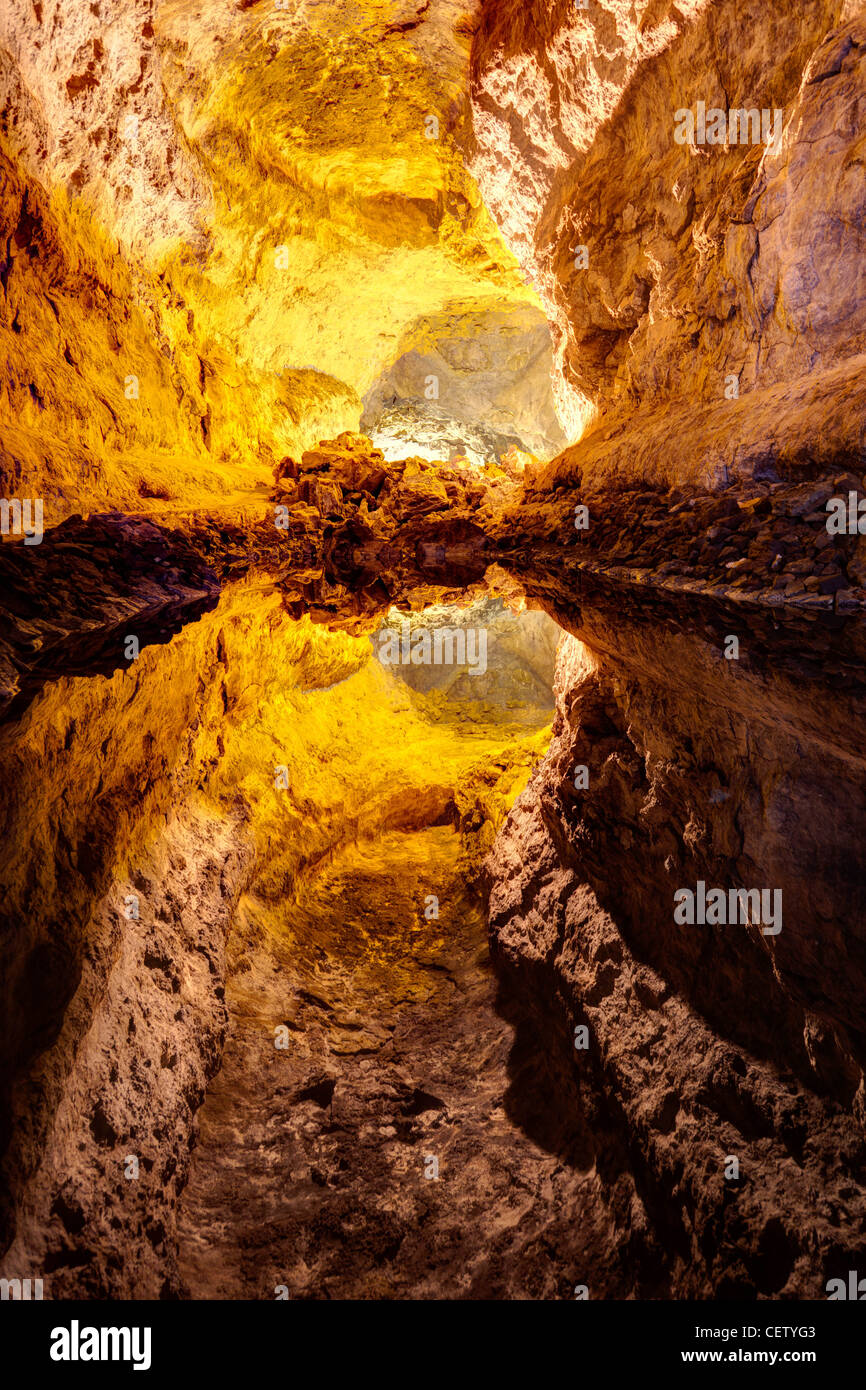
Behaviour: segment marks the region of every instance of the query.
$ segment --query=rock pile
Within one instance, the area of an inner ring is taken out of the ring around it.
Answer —
[[[480,469],[469,464],[431,462],[415,456],[392,462],[364,436],[346,432],[303,453],[300,462],[285,457],[275,471],[274,501],[292,511],[294,518],[304,518],[302,508],[312,507],[326,524],[358,519],[376,536],[390,535],[408,522],[437,513],[447,513],[449,518],[474,512],[484,503],[516,497],[519,470],[506,459],[502,464]]]

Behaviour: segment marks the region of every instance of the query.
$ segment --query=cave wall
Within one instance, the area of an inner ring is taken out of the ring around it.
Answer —
[[[4,497],[42,498],[46,530],[73,513],[110,510],[162,512],[179,504],[230,503],[268,482],[273,466],[286,451],[297,451],[358,421],[361,401],[349,387],[314,371],[278,374],[249,370],[215,340],[204,344],[192,313],[157,279],[126,259],[80,199],[70,200],[61,188],[50,194],[15,157],[0,154],[0,233],[4,242],[0,336],[8,366],[0,386],[0,483]]]
[[[278,728],[258,723],[258,708],[269,682],[330,684],[352,673],[366,658],[362,643],[284,619],[278,596],[240,585],[201,623],[191,623],[162,646],[156,640],[115,674],[53,681],[2,734],[4,862],[3,939],[3,1227],[6,1246],[22,1211],[30,1212],[25,1243],[9,1255],[35,1261],[70,1244],[89,1253],[94,1265],[78,1275],[90,1289],[146,1287],[157,1297],[169,1253],[149,1251],[142,1221],[148,1197],[119,1174],[116,1145],[138,1140],[147,1159],[175,1157],[180,1184],[194,1115],[219,1059],[226,1020],[221,998],[223,950],[235,900],[255,859],[258,839],[246,823],[254,803],[266,824],[281,806],[270,807],[263,790],[274,785],[274,763],[292,755],[279,745]],[[74,1230],[52,1209],[66,1183],[88,1197]],[[119,1241],[144,1240],[145,1260],[117,1261]],[[103,1212],[98,1193],[105,1173],[120,1207]],[[245,801],[228,764],[243,766],[250,801]],[[186,1059],[179,1068],[161,1061],[163,1046]],[[139,919],[126,919],[129,893],[139,895]],[[161,1190],[158,1171],[142,1166],[145,1184]],[[87,1126],[98,1105],[107,1115],[91,1135]],[[337,835],[334,812],[318,833]]]
[[[406,900],[423,922],[424,896],[451,881],[474,932],[467,947],[478,954],[484,925],[476,886],[482,859],[543,749],[549,708],[537,708],[535,724],[462,692],[415,692],[377,661],[369,641],[288,616],[280,591],[260,572],[225,586],[215,607],[177,632],[143,634],[141,655],[115,670],[56,678],[33,690],[0,729],[3,865],[0,974],[3,984],[0,1208],[3,1275],[45,1277],[49,1297],[177,1297],[184,1289],[178,1254],[178,1212],[196,1137],[198,1112],[222,1063],[231,1017],[226,1003],[229,979],[247,972],[251,952],[268,982],[288,950],[281,990],[311,989],[327,953],[317,939],[315,894],[333,859],[356,859],[388,895],[396,862],[415,836],[444,835],[448,850],[405,881]],[[333,926],[349,961],[342,987],[350,1000],[366,950],[375,964],[360,1039],[384,1037],[375,1006],[388,966],[348,918]],[[517,689],[527,679],[513,631],[495,660]],[[273,1024],[249,1039],[252,1050],[273,1049]],[[398,997],[405,979],[396,968],[390,987]],[[130,613],[115,633],[139,627]]]
[[[863,288],[863,17],[856,3],[761,4],[627,4],[606,0],[583,9],[566,3],[524,4],[484,5],[472,63],[474,174],[503,234],[537,287],[554,332],[560,414],[572,439],[591,426],[589,438],[550,470],[550,481],[585,462],[594,472],[635,473],[634,452],[649,429],[667,478],[717,478],[754,465],[755,454],[790,456],[801,464],[852,413],[862,420]],[[777,146],[676,142],[675,114],[701,102],[707,107],[782,110],[784,128]],[[831,405],[815,388],[827,376]],[[855,426],[852,442],[862,458],[863,436]],[[586,266],[578,265],[577,247],[586,247]]]
[[[104,898],[90,905],[77,987],[65,1010],[58,1035],[20,1082],[14,1101],[15,1142],[3,1168],[15,1195],[14,1238],[3,1255],[3,1268],[18,1278],[22,1269],[43,1278],[53,1297],[163,1298],[177,1296],[176,1229],[178,1200],[187,1179],[196,1116],[222,1057],[228,1018],[225,997],[225,948],[240,891],[249,874],[252,852],[241,823],[193,807],[170,813],[164,830]]]
[[[516,988],[532,1001],[537,1027],[555,1049],[582,1024],[589,1037],[563,1067],[604,1129],[620,1136],[630,1160],[602,1175],[612,1217],[634,1264],[638,1296],[815,1298],[863,1249],[864,1014],[862,1004],[866,908],[858,851],[866,811],[862,754],[856,732],[864,698],[843,677],[829,651],[809,670],[786,653],[772,626],[747,632],[742,616],[727,626],[740,634],[740,659],[725,659],[724,631],[673,631],[588,597],[577,614],[561,605],[560,620],[580,635],[560,645],[554,738],[543,763],[513,809],[489,859],[490,923],[495,957]],[[782,930],[765,936],[760,925],[678,924],[674,894],[702,880],[708,886],[782,889]],[[735,1179],[725,1167],[732,1156],[740,1163]]]
[[[856,535],[837,581],[827,577],[810,543],[828,544],[821,513],[808,537],[793,520],[840,485],[863,493],[863,17],[859,4],[633,6],[606,0],[592,6],[484,4],[472,59],[473,171],[506,239],[537,287],[553,332],[559,415],[574,442],[528,482],[519,503],[485,519],[504,553],[514,539],[521,579],[576,640],[560,647],[554,741],[487,860],[495,957],[559,1060],[559,1076],[610,1143],[597,1168],[641,1297],[821,1297],[826,1281],[862,1255],[864,1017],[860,1003],[866,911],[858,853],[864,815],[863,761],[855,731],[864,714],[860,625],[833,623],[836,583],[860,607]],[[701,881],[709,886],[781,889],[785,923],[777,936],[751,926],[679,925],[673,895]],[[782,110],[782,133],[776,146],[675,140],[676,114],[706,107]],[[752,508],[781,553],[734,545],[710,577],[696,572],[715,544],[730,542],[723,511],[743,521]],[[697,509],[714,501],[703,489],[721,491],[715,523],[684,564],[674,531],[702,532]],[[808,583],[773,574],[790,552]],[[585,1024],[589,1046],[562,1051],[563,1039]],[[809,610],[791,627],[779,616],[789,599]],[[576,534],[575,503],[588,502],[588,532]],[[737,659],[725,659],[729,635],[741,643]]]
[[[517,315],[537,303],[483,203],[461,157],[468,131],[467,74],[475,14],[454,0],[422,5],[386,0],[348,14],[341,3],[279,7],[226,0],[192,12],[187,4],[129,0],[108,10],[79,1],[33,5],[13,0],[0,17],[0,89],[4,97],[2,217],[6,249],[0,326],[12,369],[4,385],[0,472],[7,495],[45,498],[52,524],[72,511],[237,504],[261,487],[279,460],[359,425],[362,396],[395,358],[426,339],[430,317],[445,314],[458,337],[472,336],[476,314]],[[513,406],[525,416],[527,403],[518,389]],[[547,426],[556,429],[547,392]]]
[[[551,388],[552,360],[550,333],[541,312],[528,306],[513,311],[491,310],[484,312],[430,316],[425,322],[414,324],[407,341],[414,345],[397,357],[365,395],[361,427],[383,449],[383,433],[388,438],[388,458],[402,457],[422,449],[428,459],[468,453],[474,462],[495,461],[513,445],[546,460],[567,443],[556,416]]]
[[[447,312],[470,333],[472,314],[488,308],[517,312],[534,302],[463,164],[468,115],[466,81],[474,14],[452,0],[420,5],[388,0],[347,13],[341,3],[281,7],[224,0],[191,13],[189,5],[135,0],[112,6],[11,1],[0,20],[6,258],[2,320],[13,369],[4,390],[3,478],[13,495],[50,497],[55,520],[71,511],[136,506],[139,498],[187,504],[255,489],[280,459],[359,424],[361,395],[397,354],[411,349],[431,314]]]
[[[778,521],[811,516],[816,496],[737,493],[735,538],[688,485],[817,475],[859,489],[866,456],[863,293],[863,21],[855,4],[624,4],[411,3],[267,5],[223,0],[192,16],[186,4],[26,5],[3,10],[2,334],[8,357],[0,454],[4,492],[46,498],[49,527],[74,511],[176,512],[192,547],[116,517],[59,533],[52,566],[4,556],[15,620],[4,640],[2,1029],[5,1271],[49,1273],[59,1293],[176,1295],[200,1260],[192,1247],[178,1260],[178,1207],[206,1092],[213,1145],[194,1199],[204,1213],[225,1134],[226,1085],[248,1087],[289,994],[321,973],[302,892],[316,905],[407,853],[469,887],[462,945],[479,951],[477,882],[484,854],[491,937],[517,1042],[494,1028],[489,1054],[514,1074],[502,1112],[548,1155],[558,1203],[592,1210],[599,1294],[815,1297],[864,1250],[864,895],[858,863],[864,821],[862,648],[807,622],[791,637],[749,569],[715,597],[755,599],[727,621],[743,642],[742,660],[726,662],[721,629],[662,572],[666,545],[695,570],[748,563],[769,585]],[[540,691],[552,652],[550,625],[533,616],[530,646],[500,644],[503,701],[489,728],[490,689],[459,677],[457,714],[427,670],[406,681],[375,662],[368,635],[390,600],[419,605],[479,588],[494,559],[512,599],[521,587],[573,636],[560,647],[554,743],[522,793],[545,739],[508,707]],[[439,371],[455,418],[548,452],[588,432],[538,471],[385,462],[353,429],[365,402],[374,429],[394,396],[416,401],[428,370]],[[783,931],[679,926],[672,894],[697,882],[783,890]],[[589,560],[645,559],[599,597],[561,548],[544,576],[540,543],[560,540],[582,486],[601,510],[612,482],[622,505]],[[783,109],[779,149],[678,145],[674,112],[698,102]],[[838,594],[863,576],[853,543],[775,596],[840,616]],[[398,932],[365,986],[418,989],[431,960],[406,953]],[[330,1019],[290,1078],[305,1106],[317,1069],[343,1026]],[[134,616],[158,627],[129,671],[107,650]],[[343,1007],[359,951],[343,931],[336,991]],[[547,398],[548,345],[539,300],[553,331],[558,422]],[[320,1153],[298,1137],[298,1165],[313,1186]],[[418,1279],[377,1285],[361,1270],[351,1290],[406,1292]],[[288,535],[276,534],[268,499],[291,511]],[[398,910],[417,913],[420,888],[400,886]],[[508,1290],[482,1268],[462,1288]],[[480,1163],[465,1190],[477,1204],[489,1178]],[[790,561],[804,533],[791,522],[780,557]],[[454,1063],[465,1076],[472,1048],[460,1031]],[[390,1099],[412,1107],[414,1090],[398,1076]],[[379,1046],[372,1006],[355,1032]],[[49,591],[27,604],[27,565]],[[135,1184],[121,1170],[128,1153],[144,1160]],[[144,899],[139,919],[122,914],[129,893]],[[545,1248],[544,1192],[532,1239]],[[368,903],[383,910],[381,872]]]

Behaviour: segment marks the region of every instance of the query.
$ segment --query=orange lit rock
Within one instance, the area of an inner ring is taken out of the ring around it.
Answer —
[[[744,452],[806,455],[856,416],[866,330],[863,315],[863,181],[854,177],[862,145],[864,27],[855,7],[833,0],[799,9],[770,4],[745,34],[740,10],[734,3],[652,7],[641,15],[619,0],[605,0],[582,11],[567,3],[525,4],[484,4],[473,56],[474,173],[506,239],[536,283],[555,335],[560,409],[572,438],[592,426],[582,453],[588,468],[606,470],[613,450],[603,447],[612,430],[621,437],[621,470],[650,467],[640,459],[650,429],[658,442],[664,411],[675,406],[677,426],[664,436],[673,456],[662,464],[669,480],[739,471]],[[677,143],[675,113],[704,106],[782,111],[783,132],[778,145]],[[734,390],[749,419],[745,426],[735,412],[729,439],[725,423]],[[817,393],[830,401],[816,412],[811,405]]]

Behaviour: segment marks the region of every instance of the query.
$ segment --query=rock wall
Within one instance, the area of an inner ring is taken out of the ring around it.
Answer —
[[[203,1265],[194,1278],[180,1245],[210,1240],[212,1215],[181,1240],[178,1222],[203,1100],[224,1064],[233,1101],[232,1078],[274,1045],[273,1026],[249,1034],[244,991],[253,958],[263,994],[258,1015],[267,1019],[287,993],[341,989],[350,1038],[363,1052],[389,1038],[379,1004],[387,984],[398,1016],[405,986],[456,964],[446,915],[433,943],[422,934],[427,892],[453,902],[467,933],[460,946],[475,989],[483,920],[477,889],[481,860],[544,746],[550,706],[536,675],[534,717],[463,690],[415,692],[376,661],[369,641],[289,616],[273,579],[260,569],[207,595],[210,611],[147,627],[140,620],[170,592],[184,562],[190,563],[189,541],[167,547],[154,525],[68,522],[39,548],[49,567],[58,546],[88,616],[55,592],[52,615],[56,663],[20,687],[0,729],[3,866],[0,974],[3,984],[0,1116],[0,1242],[3,1276],[44,1278],[48,1297],[170,1297],[251,1291],[239,1251],[231,1272]],[[145,582],[135,561],[123,580],[109,565],[104,608],[85,602],[89,558],[114,541],[149,554],[164,586]],[[327,928],[331,863],[350,865],[342,893],[353,887],[361,864],[373,883],[363,936],[348,897]],[[304,1060],[282,1070],[303,1091],[316,1084],[315,1069],[356,1053],[341,1031],[324,1046],[313,1026]],[[550,658],[549,634],[523,652],[504,620],[496,664],[515,689],[527,683],[534,659]],[[416,841],[421,852],[404,885],[411,920],[388,908],[397,865]],[[493,1011],[493,983],[485,979],[478,1004],[499,1060],[509,1032]],[[433,1023],[421,1008],[412,1066],[431,1056]],[[392,911],[394,952],[380,959],[375,915]],[[142,635],[138,657],[110,656],[131,628]],[[64,624],[76,674],[61,675],[58,630]],[[221,1220],[237,1235],[235,1198],[221,1190]],[[247,1050],[224,1056],[230,1014]],[[261,1131],[255,1124],[233,1162],[261,1149]],[[457,985],[442,982],[446,1019],[453,1019]],[[440,1063],[444,1069],[453,1023],[440,1023]],[[213,581],[199,557],[184,578]],[[254,1191],[259,1153],[244,1181],[245,1197]],[[368,955],[374,966],[365,985],[360,977]]]
[[[629,1158],[601,1173],[607,1205],[636,1277],[637,1296],[822,1298],[825,1283],[863,1255],[864,1016],[859,983],[866,960],[866,902],[857,856],[866,810],[859,728],[864,696],[862,663],[812,622],[808,641],[734,610],[676,620],[650,595],[623,604],[621,591],[581,583],[579,605],[551,601],[564,625],[581,635],[560,645],[554,738],[547,756],[512,811],[487,863],[494,958],[533,1009],[537,1028],[553,1051],[571,1043],[568,1072],[598,1126],[617,1135]],[[780,889],[780,931],[765,934],[763,918],[718,925],[677,921],[675,893],[711,887]],[[726,659],[729,636],[738,634],[739,658]]]
[[[43,1277],[52,1297],[161,1298],[177,1296],[177,1202],[187,1180],[196,1114],[221,1060],[228,1018],[225,1001],[225,947],[241,886],[248,875],[252,854],[241,825],[190,807],[170,822],[124,883],[118,879],[90,916],[78,983],[56,1038],[28,1073],[15,1098],[16,1139],[5,1170],[28,1178],[16,1204],[15,1237],[3,1257],[3,1270]]]
[[[538,310],[526,308],[512,312],[494,311],[436,316],[412,328],[413,348],[401,354],[365,395],[361,428],[383,448],[388,440],[388,458],[400,458],[424,448],[427,458],[449,458],[455,453],[468,455],[474,463],[494,462],[513,445],[546,460],[566,443],[555,414],[551,389],[552,357],[548,327]]]
[[[192,13],[188,4],[130,0],[114,6],[11,2],[0,17],[0,90],[4,99],[0,228],[5,246],[0,331],[12,368],[3,384],[0,480],[7,494],[51,500],[51,525],[74,511],[151,508],[152,501],[189,506],[250,496],[280,458],[359,425],[362,395],[397,357],[425,339],[429,319],[444,315],[458,337],[472,336],[477,314],[522,315],[534,301],[463,164],[472,14],[454,0],[415,5],[388,0],[348,13],[342,3],[278,6],[222,0]],[[554,426],[543,365],[529,394],[547,398],[541,431]],[[528,395],[515,390],[514,409],[525,420]]]
[[[318,372],[267,374],[245,369],[220,342],[203,342],[193,317],[159,280],[129,263],[86,207],[60,190],[49,193],[18,160],[0,152],[0,231],[5,249],[1,269],[0,332],[7,368],[0,386],[0,488],[4,497],[43,499],[46,530],[73,513],[105,510],[158,511],[245,500],[269,478],[269,470],[286,450],[301,449],[358,421],[361,402],[350,388]]]
[[[47,1278],[50,1296],[383,1296],[600,1296],[812,1298],[866,1255],[864,765],[866,567],[860,535],[829,536],[824,509],[833,493],[866,497],[863,129],[865,21],[853,0],[648,2],[395,0],[123,4],[10,0],[1,16],[0,333],[9,368],[0,390],[0,492],[46,503],[42,544],[3,544],[0,658],[3,893],[0,927],[0,1242],[5,1276]],[[472,600],[449,627],[490,631],[489,671],[393,670],[376,658],[380,624],[398,619],[424,635]],[[679,919],[676,895],[698,886],[782,896],[771,934],[757,915],[726,925]],[[676,138],[681,115],[701,105],[782,116],[775,142]],[[543,762],[556,623],[571,635],[559,646],[556,724]],[[484,953],[482,888],[487,890],[495,977]],[[418,1172],[431,1153],[443,1160],[443,1187]]]
[[[282,618],[278,595],[263,603],[253,586],[239,586],[202,623],[191,623],[179,634],[143,635],[141,654],[110,675],[92,674],[53,680],[0,735],[3,776],[3,980],[2,1211],[4,1247],[29,1196],[32,1235],[46,1225],[52,1240],[63,1232],[50,1218],[50,1203],[65,1181],[70,1149],[103,1093],[104,1068],[110,1067],[118,1089],[112,1144],[140,1140],[151,1159],[173,1105],[189,1124],[219,1055],[224,1019],[218,997],[223,946],[234,900],[256,848],[256,834],[241,830],[243,799],[227,766],[240,762],[266,821],[270,806],[261,789],[273,784],[277,750],[250,717],[265,683],[283,678],[337,680],[366,659],[363,644],[342,636],[328,637]],[[86,1222],[75,1232],[79,1249],[90,1249],[100,1278],[108,1276],[101,1255],[107,1231],[94,1194]],[[143,1069],[164,1041],[173,1053],[189,1045],[188,1067],[159,1082],[160,1066],[151,1073],[155,1094]],[[100,1137],[85,1134],[84,1186],[96,1193],[107,1164]],[[129,999],[134,975],[142,989],[138,1037],[117,1022]],[[191,1008],[174,1019],[162,997],[166,990]],[[140,895],[140,918],[125,920],[127,893]],[[199,973],[199,916],[202,947],[213,968]],[[133,1223],[143,1207],[130,1199],[126,1215]],[[71,1094],[77,1098],[72,1112],[62,1109]],[[154,884],[155,902],[140,885]],[[150,1129],[142,1124],[152,1101]]]
[[[634,6],[609,0],[582,9],[566,3],[526,4],[496,2],[483,6],[472,66],[475,173],[492,214],[538,290],[554,332],[561,417],[572,437],[593,425],[582,456],[604,470],[597,442],[622,430],[621,466],[668,405],[678,408],[677,424],[662,434],[667,477],[716,476],[719,458],[735,471],[743,446],[784,457],[787,435],[801,458],[853,409],[864,349],[862,125],[865,29],[859,4],[819,0],[801,6],[688,3]],[[730,110],[781,111],[778,142],[746,144],[726,126]],[[726,113],[722,142],[676,138],[678,112],[699,108]],[[837,410],[813,410],[811,422],[798,416],[807,395],[831,373]],[[781,418],[767,419],[768,392],[784,382]],[[746,419],[724,409],[737,399],[749,401]],[[712,419],[712,440],[691,438],[695,423],[705,434]]]

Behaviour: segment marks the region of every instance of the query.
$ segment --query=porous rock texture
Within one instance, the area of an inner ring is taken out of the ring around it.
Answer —
[[[341,0],[296,4],[127,0],[109,7],[80,0],[11,0],[0,17],[0,85],[3,101],[0,225],[4,248],[0,332],[12,369],[3,383],[0,475],[9,495],[45,497],[52,525],[74,510],[174,506],[251,495],[281,456],[358,426],[363,395],[398,356],[435,341],[437,323],[449,341],[470,337],[488,309],[503,327],[501,344],[491,335],[494,376],[514,354],[510,341],[525,332],[527,310],[543,343],[547,332],[533,295],[499,234],[461,157],[469,122],[467,77],[473,18],[457,0],[379,0],[347,10]],[[556,425],[543,359],[531,387],[514,387],[514,407],[536,442]],[[528,400],[540,405],[541,419],[529,426]]]
[[[862,631],[788,631],[724,610],[683,623],[644,592],[625,606],[617,586],[578,583],[579,606],[550,601],[562,624],[581,635],[560,645],[554,737],[547,756],[513,809],[487,863],[493,954],[554,1046],[583,1024],[589,1033],[572,1053],[571,1070],[600,1122],[617,1130],[629,1154],[628,1164],[599,1174],[641,1296],[815,1298],[866,1249],[864,1175],[864,1013],[857,985],[866,946],[866,899],[857,848],[866,808],[859,728],[864,706]],[[780,931],[765,935],[759,921],[714,925],[677,923],[674,894],[701,881],[709,888],[780,887]],[[724,655],[734,633],[740,646],[736,661]]]
[[[277,375],[247,369],[215,339],[204,343],[192,316],[166,290],[165,283],[122,257],[86,205],[57,190],[50,194],[17,158],[0,153],[0,223],[4,248],[1,277],[0,332],[7,369],[0,384],[0,472],[5,497],[42,498],[46,529],[77,512],[120,507],[127,511],[234,503],[268,482],[268,470],[286,449],[301,448],[356,421],[361,405],[351,388],[315,371]]]
[[[318,1153],[323,1072],[351,1097],[343,1152],[367,1155],[347,1179],[351,1208],[366,1207],[372,1235],[358,1243],[351,1292],[388,1287],[379,1270],[387,1201],[398,1193],[409,1142],[417,1192],[430,1193],[423,1168],[428,1090],[447,1078],[455,1109],[469,1117],[448,1141],[471,1151],[493,1133],[531,1186],[541,1191],[555,1165],[501,1113],[491,1129],[488,1100],[503,1093],[511,1029],[495,1009],[478,886],[482,858],[546,743],[554,625],[540,616],[524,654],[514,614],[486,615],[501,635],[489,662],[504,675],[500,690],[415,690],[376,660],[369,635],[350,636],[287,614],[281,591],[261,569],[228,583],[203,617],[148,629],[139,622],[157,586],[144,585],[133,561],[123,624],[109,610],[100,643],[95,612],[74,674],[24,682],[0,738],[3,803],[2,1264],[4,1278],[43,1277],[47,1297],[269,1296],[285,1282],[300,1296],[324,1297],[343,1254],[329,1255],[345,1203],[330,1201],[331,1141]],[[455,1252],[430,1266],[422,1237],[394,1274],[393,1293],[409,1297],[428,1278],[458,1297],[471,1284]],[[390,1179],[379,1148],[395,1097],[408,1105]],[[466,1224],[454,1189],[439,1204],[443,1251]],[[529,1198],[501,1173],[497,1199],[506,1231]],[[203,1118],[185,1226],[177,1225],[204,1099],[218,1070],[221,1078]],[[323,1234],[320,1258],[298,1266],[297,1221]],[[526,1288],[540,1277],[521,1245],[504,1239]],[[82,534],[65,554],[69,576],[88,583]],[[487,1200],[486,1168],[459,1179],[478,1206]],[[483,1284],[485,1247],[475,1230],[463,1251]],[[141,656],[125,661],[117,650],[130,626],[142,632]],[[126,527],[127,542],[145,548],[155,526]],[[491,1055],[483,1085],[476,1073],[480,1035]],[[274,1029],[288,1021],[291,1050],[276,1050]],[[340,999],[335,1028],[323,1035],[319,1020]],[[82,616],[73,604],[65,617],[72,644]],[[408,1231],[421,1208],[410,1203],[398,1225]],[[508,697],[530,686],[535,710]],[[175,539],[175,565],[189,564],[189,551]],[[424,916],[430,893],[440,902],[440,916]],[[574,1239],[564,1222],[559,1237],[568,1251]],[[464,1099],[462,1077],[480,1089]],[[43,777],[56,795],[39,797]],[[564,1172],[566,1188],[583,1179]]]
[[[554,412],[551,390],[552,358],[548,326],[539,311],[528,308],[507,313],[495,312],[430,317],[415,333],[415,346],[398,357],[365,396],[361,428],[392,458],[404,457],[426,443],[428,459],[449,458],[454,452],[467,455],[476,463],[494,462],[513,445],[547,460],[567,442]]]
[[[494,955],[552,1036],[588,1026],[588,1048],[572,1053],[578,1083],[630,1150],[629,1164],[603,1174],[606,1196],[645,1295],[821,1297],[827,1279],[863,1257],[863,1014],[848,981],[859,972],[866,907],[851,829],[863,812],[861,626],[834,616],[861,606],[860,537],[830,535],[826,510],[830,496],[863,497],[863,17],[860,5],[707,4],[630,6],[606,0],[592,6],[484,4],[471,65],[476,178],[500,226],[539,291],[554,332],[560,415],[581,438],[550,463],[492,525],[503,555],[516,545],[525,589],[580,640],[561,648],[554,744],[499,837],[488,865]],[[778,937],[753,926],[678,925],[673,893],[697,885],[780,887],[786,915]],[[775,146],[674,140],[676,113],[706,107],[782,110],[782,134]]]
[[[181,1221],[179,1257],[191,1293],[223,1297],[436,1298],[569,1297],[575,1277],[591,1267],[617,1287],[604,1208],[594,1200],[596,1181],[582,1163],[568,1162],[533,1124],[550,1085],[547,1060],[530,1037],[515,1054],[508,1011],[489,968],[483,911],[466,893],[459,871],[455,830],[441,826],[349,849],[318,870],[276,938],[253,906],[238,921],[228,999],[234,1020],[222,1070],[205,1104]],[[567,1120],[559,1140],[572,1160],[583,1144]],[[439,899],[439,919],[424,918],[424,893],[432,887]],[[285,1047],[274,1047],[281,1028]]]
[[[493,215],[538,291],[554,333],[560,413],[570,434],[592,424],[589,435],[555,466],[557,477],[579,461],[631,475],[642,465],[669,480],[723,478],[759,455],[803,458],[830,433],[837,443],[844,419],[848,446],[862,457],[862,357],[866,343],[863,284],[864,184],[862,180],[865,22],[857,0],[814,0],[793,7],[781,0],[744,7],[736,0],[632,5],[624,0],[597,0],[584,9],[565,0],[490,0],[482,5],[472,62],[474,172]],[[783,130],[777,145],[675,141],[676,112],[706,108],[782,111]]]
[[[6,1267],[44,1270],[52,1296],[170,1297],[178,1288],[176,1223],[178,1195],[186,1184],[194,1119],[222,1056],[228,1014],[225,1003],[225,945],[249,854],[238,825],[192,811],[183,822],[173,816],[152,852],[96,906],[89,926],[79,982],[54,1043],[39,1059],[18,1102],[36,1102],[20,1112],[12,1160],[32,1173],[17,1215],[16,1236],[5,1255]],[[48,1099],[48,1132],[40,1130]]]

